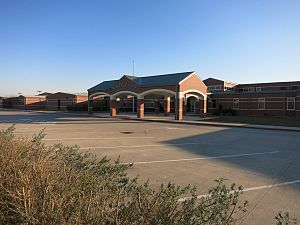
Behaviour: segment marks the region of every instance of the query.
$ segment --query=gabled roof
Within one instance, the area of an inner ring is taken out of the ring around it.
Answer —
[[[176,85],[178,84],[188,76],[193,73],[193,71],[191,72],[187,72],[168,74],[161,75],[149,76],[137,78],[137,83],[141,86],[150,86],[169,85]]]
[[[209,80],[217,81],[221,82],[225,82],[226,81],[222,80],[210,77],[211,78],[208,78],[202,81],[205,82]]]
[[[191,74],[195,72],[193,71],[189,72],[187,72],[168,74],[150,76],[138,77],[128,75],[124,75],[135,82],[140,86],[142,87],[149,86],[154,86],[173,85],[177,85],[183,80]],[[111,88],[113,88],[117,82],[117,80],[112,80],[110,81],[105,81],[89,89],[88,90],[88,91],[99,90],[105,90]]]
[[[43,93],[36,95],[39,96],[47,96],[53,94],[48,92],[43,92]]]
[[[129,75],[123,75],[128,78],[129,78],[129,79],[134,81],[136,78],[135,76]]]
[[[109,89],[114,87],[117,82],[117,80],[112,80],[110,81],[105,81],[89,89],[88,90],[88,91],[99,90],[104,90]]]

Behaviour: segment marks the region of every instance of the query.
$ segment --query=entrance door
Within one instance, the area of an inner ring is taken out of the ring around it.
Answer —
[[[189,97],[187,100],[187,112],[190,113],[195,113],[196,111],[196,99],[193,97]]]
[[[190,102],[190,112],[194,113],[195,111],[195,102],[196,101],[192,100]]]

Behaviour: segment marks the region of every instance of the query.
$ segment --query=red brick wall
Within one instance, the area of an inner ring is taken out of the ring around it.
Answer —
[[[130,91],[139,94],[146,91],[153,89],[164,89],[176,92],[177,90],[177,86],[175,85],[167,85],[165,86],[157,86],[139,87],[130,86],[124,87],[118,87],[111,89],[103,90],[99,91],[95,91],[89,92],[89,96],[90,95],[94,93],[100,92],[104,92],[110,95],[114,95],[112,94],[122,91]]]
[[[60,92],[50,95],[47,96],[46,107],[47,110],[67,110],[67,106],[72,105],[76,103],[76,95],[65,93]]]
[[[192,89],[201,91],[204,94],[208,93],[207,92],[207,88],[205,84],[199,79],[197,75],[194,74],[189,77],[189,78],[185,80],[181,83],[179,88],[180,92],[183,92],[188,90],[192,90]]]
[[[38,109],[45,109],[45,98],[35,97],[26,97],[24,100],[24,108],[27,109],[33,109],[31,110]]]
[[[295,117],[299,115],[300,107],[300,92],[285,92],[287,93],[280,92],[275,93],[240,93],[212,94],[209,99],[216,101],[216,108],[218,109],[221,105],[223,109],[233,109],[233,102],[234,98],[239,99],[239,108],[238,110],[240,115],[265,115],[284,116],[288,116]],[[295,97],[295,110],[286,110],[286,97]],[[265,109],[258,109],[258,98],[265,98]],[[213,111],[211,102],[208,108],[209,113]]]
[[[88,101],[88,96],[76,96],[76,103],[79,103]]]

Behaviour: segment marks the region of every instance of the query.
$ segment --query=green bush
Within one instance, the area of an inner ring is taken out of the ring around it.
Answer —
[[[88,103],[86,102],[83,102],[79,103],[72,105],[68,105],[67,108],[68,111],[87,111],[88,109]]]
[[[225,185],[223,179],[216,180],[216,185],[210,189],[205,197],[197,198],[195,187],[187,186],[182,188],[170,182],[167,186],[162,185],[158,190],[152,189],[148,183],[142,185],[138,184],[137,178],[129,178],[125,172],[132,165],[122,164],[118,161],[112,162],[106,158],[98,159],[91,154],[79,152],[78,147],[72,147],[59,144],[47,147],[42,142],[44,135],[43,131],[31,139],[15,137],[13,126],[5,130],[0,131],[0,224],[13,224],[34,225],[45,224],[49,225],[66,224],[92,224],[115,225],[119,224],[148,225],[171,225],[176,224],[180,225],[211,224],[234,224],[239,217],[245,212],[247,202],[239,202],[239,197],[242,192],[242,187],[237,187],[233,184],[229,188]],[[190,196],[180,202],[179,198]]]
[[[238,111],[233,109],[228,109],[218,108],[220,109],[215,109],[212,111],[212,115],[221,116],[221,115],[226,116],[236,116],[238,115]]]

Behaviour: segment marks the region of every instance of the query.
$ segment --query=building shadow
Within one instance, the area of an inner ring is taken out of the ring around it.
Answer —
[[[31,111],[11,110],[5,110],[0,115],[0,123],[22,124],[43,123],[58,123],[62,124],[66,123],[87,124],[91,124],[91,123],[95,124],[118,123],[142,123],[139,121],[131,121],[121,120],[117,118],[100,118],[90,117],[87,115],[77,116],[79,115],[75,115],[69,114],[71,115],[53,112],[35,112]]]
[[[273,180],[277,183],[285,182],[300,179],[300,136],[298,132],[289,132],[273,131],[238,128],[229,128],[202,134],[195,135],[164,141],[163,143],[167,145],[173,145],[174,147],[186,152],[191,153],[197,157],[210,158],[217,162],[224,163],[237,170],[245,171],[264,176]],[[208,128],[205,126],[199,126],[199,129],[203,129]],[[300,184],[295,186],[300,192]],[[216,174],[213,179],[219,176]],[[201,164],[201,160],[197,162]]]

